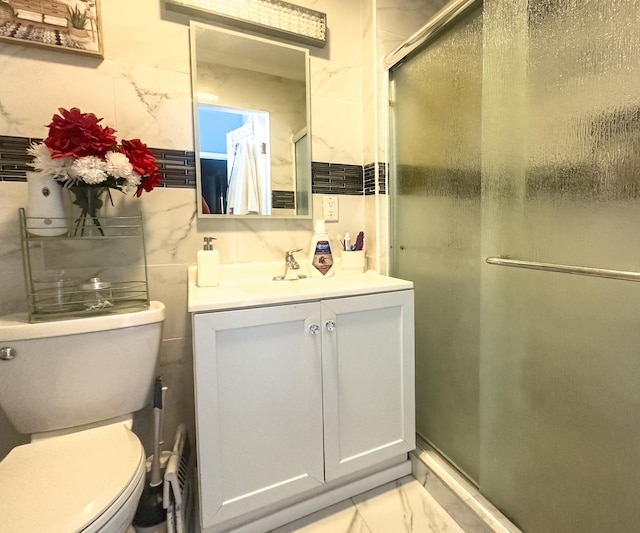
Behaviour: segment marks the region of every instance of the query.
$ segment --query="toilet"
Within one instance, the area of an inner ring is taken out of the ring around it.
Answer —
[[[0,318],[0,406],[17,431],[31,436],[30,443],[16,447],[0,463],[0,529],[3,533],[48,532],[124,533],[129,530],[145,481],[145,452],[140,441],[131,430],[133,413],[149,405],[159,349],[165,308],[161,302],[153,301],[148,309],[142,311],[39,323],[27,323],[26,316],[14,315]]]

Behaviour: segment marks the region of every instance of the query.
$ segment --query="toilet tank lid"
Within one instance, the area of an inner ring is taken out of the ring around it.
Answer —
[[[0,317],[0,342],[13,341],[69,335],[124,328],[154,323],[163,321],[165,317],[165,307],[163,303],[158,301],[150,301],[150,307],[144,310],[124,313],[117,313],[55,321],[35,323],[29,323],[26,313],[17,314]]]
[[[0,517],[7,531],[81,531],[109,509],[123,492],[128,490],[144,467],[144,450],[138,438],[121,423],[42,440],[14,448],[0,464],[0,484],[6,491],[0,499]]]

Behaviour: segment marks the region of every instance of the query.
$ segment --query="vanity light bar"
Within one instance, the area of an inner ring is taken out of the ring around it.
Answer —
[[[327,41],[326,14],[279,0],[165,0],[166,9],[206,20],[210,20],[238,28],[256,31],[265,34],[319,47],[324,47]]]

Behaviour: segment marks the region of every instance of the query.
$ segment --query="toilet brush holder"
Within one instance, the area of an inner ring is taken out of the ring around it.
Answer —
[[[163,407],[162,377],[158,376],[155,382],[153,400],[154,434],[154,453],[150,461],[151,465],[149,478],[144,487],[133,521],[133,526],[138,533],[158,533],[166,531],[167,514],[163,502],[163,478],[160,463],[161,454],[160,447],[160,439],[161,418]]]

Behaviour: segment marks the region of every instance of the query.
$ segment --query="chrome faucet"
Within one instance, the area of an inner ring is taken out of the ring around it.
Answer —
[[[302,251],[302,249],[296,249],[287,251],[285,257],[285,270],[283,276],[276,276],[272,279],[275,281],[286,280],[295,280],[307,277],[299,274],[296,271],[300,269],[300,265],[296,260],[293,254]]]

